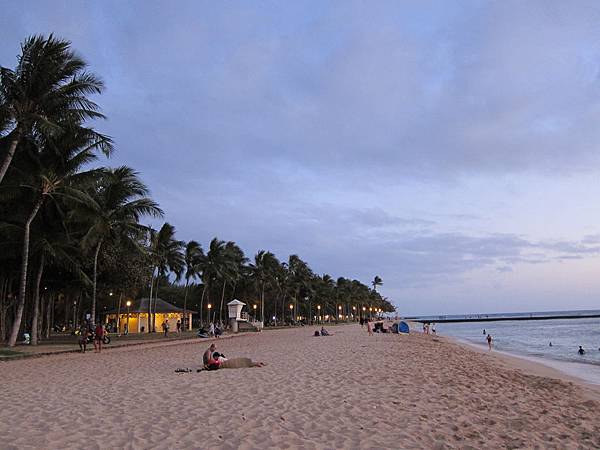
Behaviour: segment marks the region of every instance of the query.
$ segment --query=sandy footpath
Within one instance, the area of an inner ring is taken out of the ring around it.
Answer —
[[[312,337],[313,328],[269,331],[218,341],[218,348],[229,357],[246,356],[268,363],[268,367],[179,374],[173,372],[178,367],[198,368],[206,341],[116,349],[99,354],[69,354],[0,363],[0,449],[35,448],[55,449],[70,448],[249,448],[551,448],[600,448],[600,404],[576,383],[530,374],[503,362],[501,358],[441,339],[416,333],[409,336],[382,334],[370,337],[357,325],[333,327],[334,337]]]

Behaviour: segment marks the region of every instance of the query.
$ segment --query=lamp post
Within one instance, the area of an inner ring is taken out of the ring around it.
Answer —
[[[256,322],[257,317],[256,316],[257,304],[255,304],[253,305],[254,315],[254,319]]]
[[[294,321],[293,316],[293,312],[294,306],[295,305],[291,304],[289,306],[290,310],[290,314],[291,324],[292,326]]]
[[[317,306],[318,312],[318,323],[322,322],[321,321],[321,314],[320,316],[321,305],[319,305]]]
[[[340,305],[338,305],[338,318],[341,319],[342,319],[343,315],[342,317],[342,306]]]
[[[208,312],[208,321],[210,324],[211,318],[211,312],[212,304],[210,303],[207,304]]]
[[[130,310],[131,302],[129,299],[126,303],[127,309],[127,314],[126,329],[126,333],[124,334],[128,335],[129,331],[129,324]]]

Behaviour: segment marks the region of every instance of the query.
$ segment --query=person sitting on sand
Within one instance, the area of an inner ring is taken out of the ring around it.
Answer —
[[[323,326],[321,329],[321,336],[330,336],[330,334]]]
[[[492,343],[493,339],[490,334],[488,334],[486,339],[488,343],[489,350],[491,351],[492,349]]]
[[[215,351],[216,347],[214,343],[206,351],[203,356],[204,369],[209,370],[215,370],[225,368],[238,368],[261,367],[265,366],[265,363],[261,362],[254,362],[249,358],[243,358],[245,357],[227,359],[221,354]]]
[[[585,350],[581,347],[583,346],[579,346],[579,350],[578,351],[579,355],[583,355],[585,354]]]

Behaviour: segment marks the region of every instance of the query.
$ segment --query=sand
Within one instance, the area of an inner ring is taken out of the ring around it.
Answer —
[[[175,368],[198,368],[208,341],[176,342],[115,349],[98,354],[67,354],[0,363],[0,448],[207,448],[317,448],[600,448],[600,406],[587,389],[574,382],[537,375],[525,369],[517,371],[515,363],[444,339],[415,333],[408,336],[382,334],[369,337],[358,325],[332,327],[333,337],[312,337],[314,327],[249,334],[216,342],[218,349],[229,357],[245,356],[268,363],[266,367],[174,374]]]

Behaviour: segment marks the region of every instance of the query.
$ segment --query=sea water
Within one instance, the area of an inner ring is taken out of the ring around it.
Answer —
[[[493,337],[494,350],[505,352],[532,360],[560,370],[570,375],[578,377],[595,384],[600,384],[600,318],[579,318],[571,319],[529,320],[510,321],[453,323],[436,323],[437,334],[451,336],[470,343],[487,347],[486,337],[488,333]],[[584,347],[585,355],[578,355],[579,346]]]

